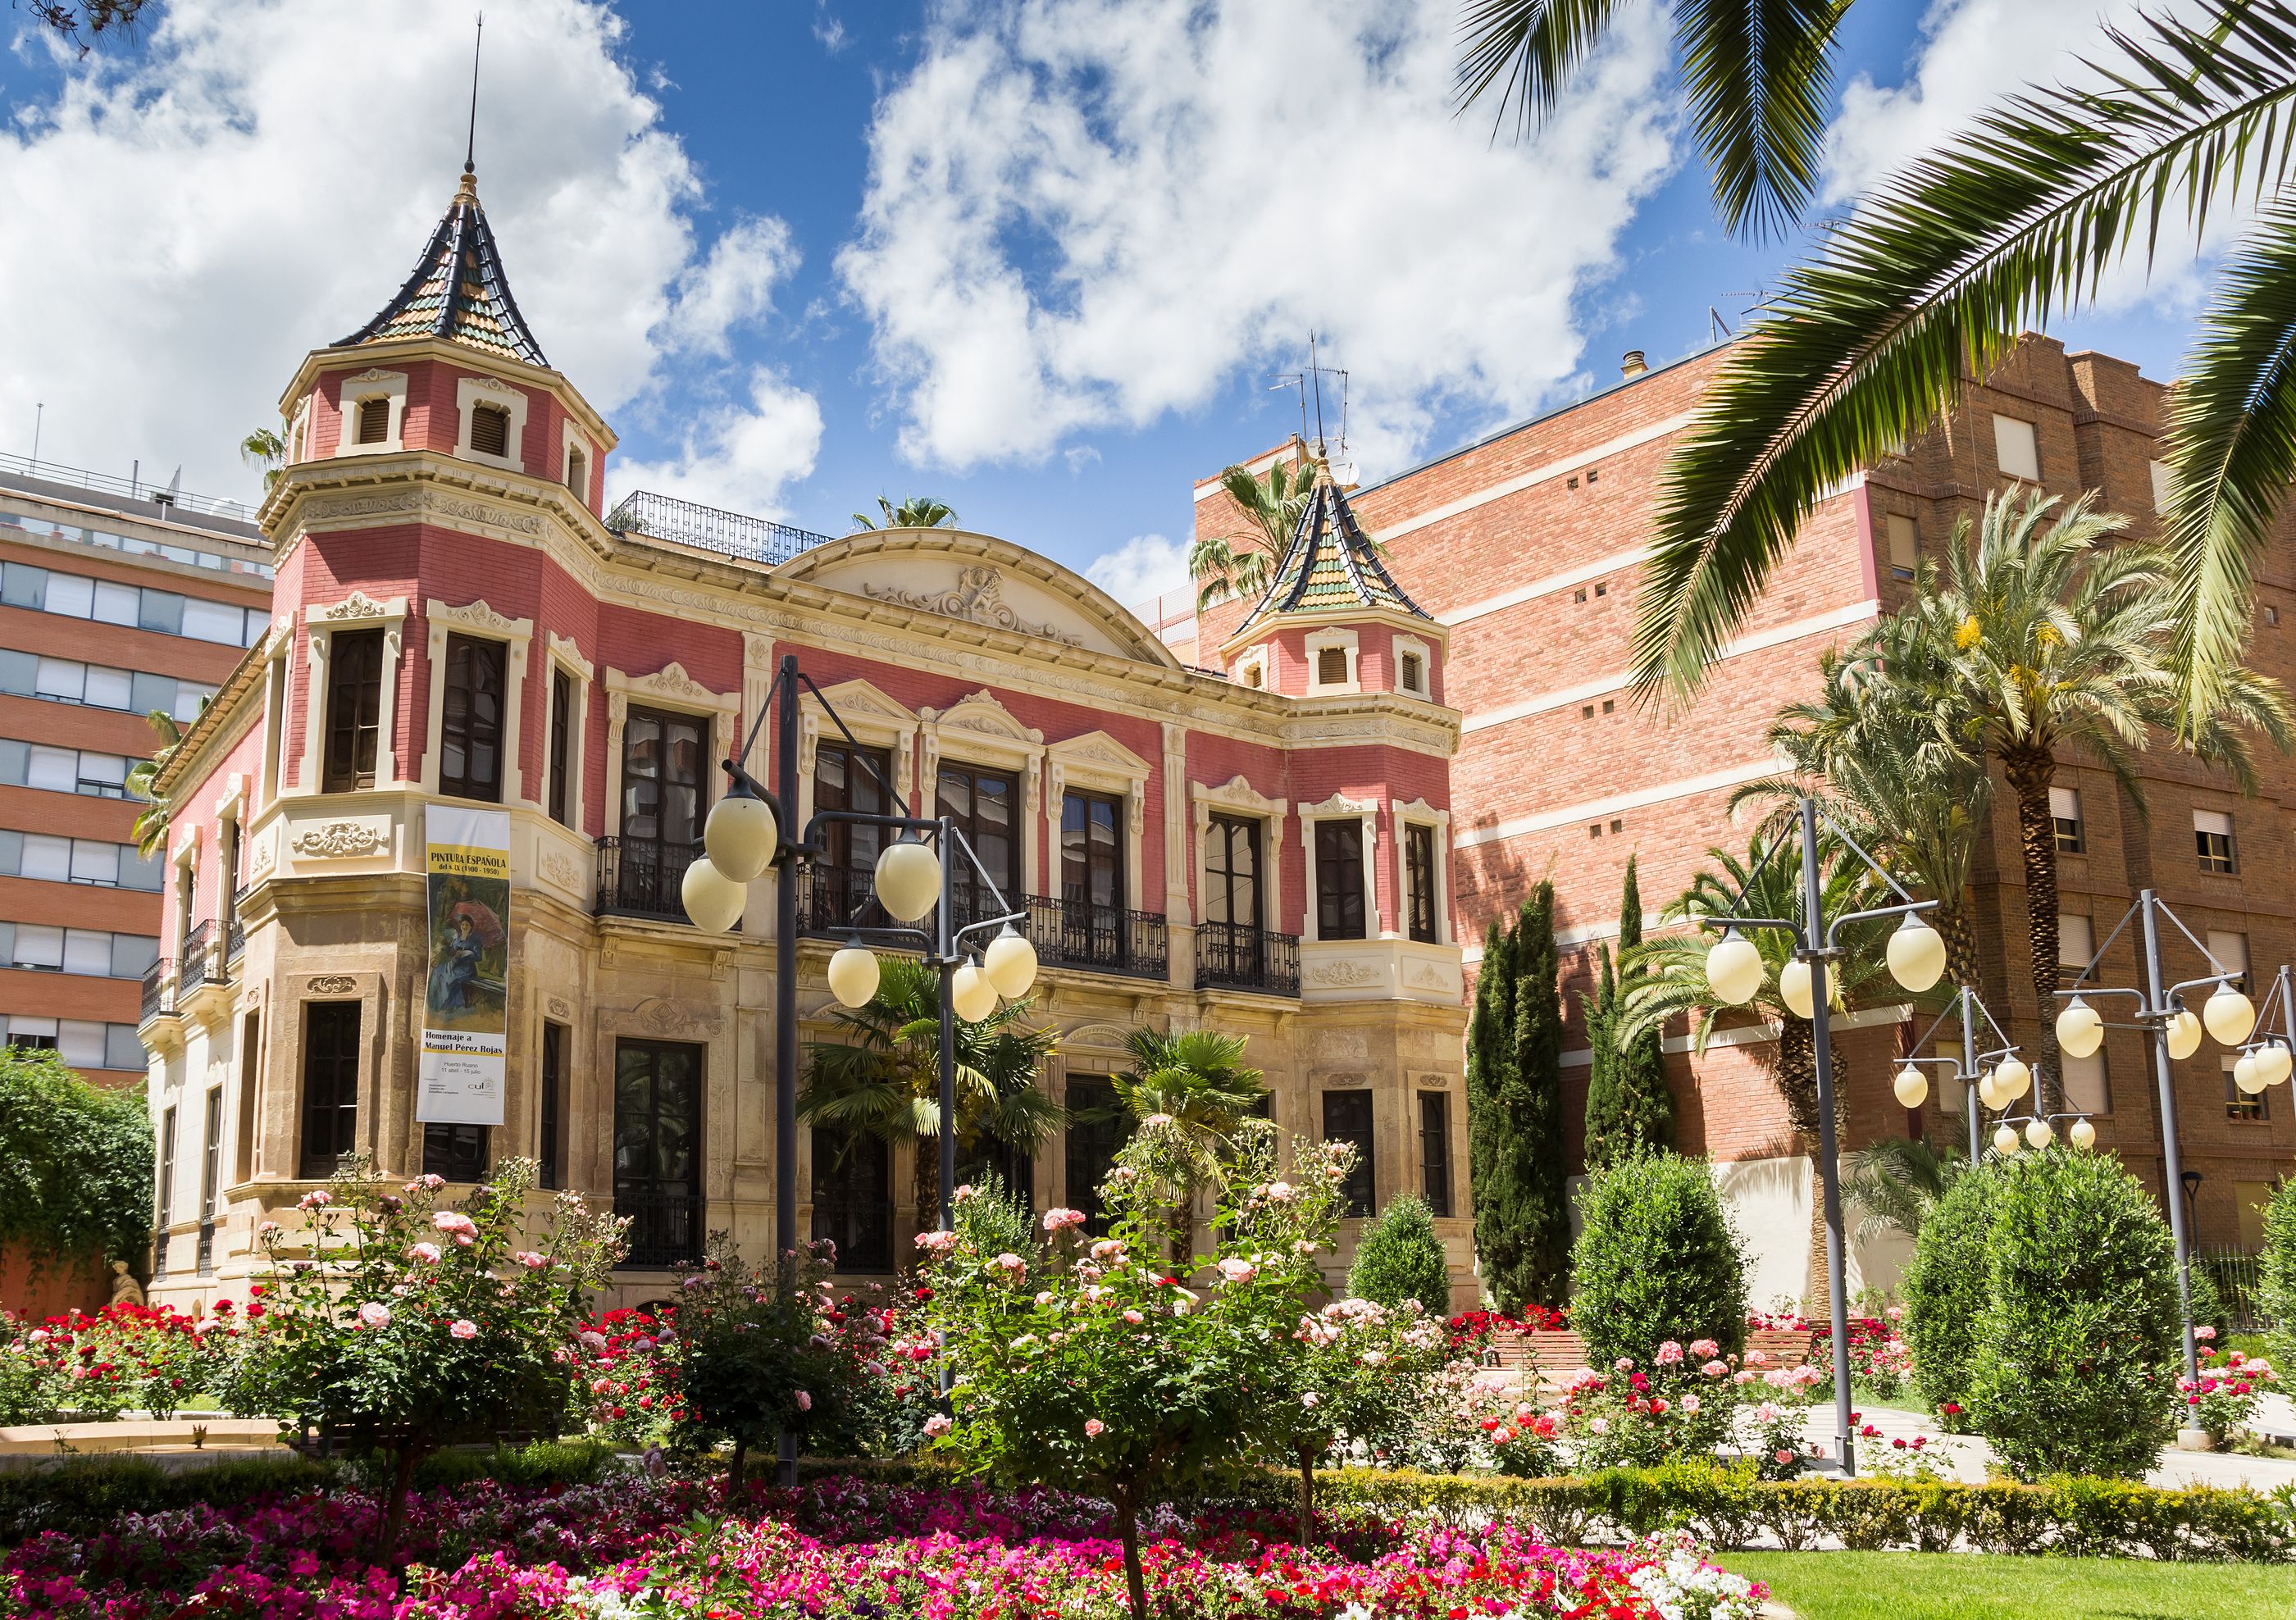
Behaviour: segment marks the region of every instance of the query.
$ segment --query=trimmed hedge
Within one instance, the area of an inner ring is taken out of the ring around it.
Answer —
[[[1592,1175],[1578,1197],[1583,1225],[1573,1255],[1572,1327],[1583,1336],[1590,1366],[1603,1368],[1623,1356],[1646,1362],[1662,1342],[1711,1338],[1731,1354],[1742,1349],[1747,1306],[1744,1251],[1704,1161],[1666,1153],[1635,1157]]]
[[[1947,1403],[1966,1404],[1977,1354],[1972,1332],[1989,1290],[1989,1234],[2000,1183],[1997,1159],[1988,1159],[1958,1176],[1921,1224],[1912,1256],[1899,1284],[1908,1310],[1902,1331],[1913,1352],[1915,1386],[1932,1410]]]

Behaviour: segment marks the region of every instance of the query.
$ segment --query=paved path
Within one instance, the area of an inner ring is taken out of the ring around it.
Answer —
[[[1858,1449],[1861,1464],[1869,1464],[1878,1453],[1899,1454],[1889,1444],[1892,1439],[1927,1436],[1925,1451],[1940,1474],[1981,1483],[1993,1453],[1982,1438],[1946,1435],[1925,1412],[1868,1405],[1862,1410],[1865,1421],[1882,1431],[1882,1440],[1862,1440]],[[2158,1487],[2206,1485],[2225,1487],[2245,1485],[2262,1491],[2296,1483],[2296,1461],[2222,1453],[2166,1451],[2145,1479]],[[2287,1434],[2296,1426],[2296,1414],[2284,1396],[2266,1397],[2279,1408],[2259,1412],[2259,1426],[2265,1433]],[[1808,1437],[1825,1442],[1831,1451],[1831,1435],[1820,1427],[1829,1415],[1824,1409],[1812,1409]]]

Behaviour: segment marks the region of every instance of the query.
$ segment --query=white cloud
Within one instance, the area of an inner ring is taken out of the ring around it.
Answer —
[[[769,368],[758,367],[750,373],[747,402],[704,409],[690,421],[678,455],[652,464],[625,461],[614,468],[615,493],[641,488],[706,504],[767,517],[783,517],[781,496],[786,485],[809,475],[815,464],[823,436],[823,420],[816,398]]]
[[[1187,545],[1155,532],[1136,536],[1092,561],[1082,569],[1086,577],[1127,607],[1144,602],[1164,593],[1188,585]]]
[[[1294,361],[1312,329],[1353,374],[1355,450],[1370,466],[1390,466],[1418,446],[1441,403],[1519,414],[1572,375],[1581,342],[1573,295],[1611,268],[1617,236],[1669,164],[1666,29],[1648,4],[1631,4],[1558,115],[1527,145],[1492,144],[1485,117],[1455,117],[1448,98],[1456,46],[1448,9],[1398,0],[945,0],[931,23],[919,64],[877,104],[861,231],[839,260],[849,290],[874,323],[877,363],[903,392],[902,453],[916,461],[955,467],[1046,455],[1072,433],[1201,407],[1226,384]]]
[[[11,243],[0,270],[0,442],[13,443],[46,401],[43,456],[107,470],[184,462],[186,487],[225,494],[250,485],[232,448],[242,433],[272,421],[277,397],[303,352],[350,332],[393,293],[451,196],[461,166],[469,79],[469,7],[447,0],[402,0],[390,6],[173,0],[134,51],[102,51],[66,66],[61,92],[0,128],[0,210]],[[609,410],[670,387],[663,359],[673,350],[716,354],[733,326],[761,318],[794,258],[778,220],[743,220],[705,243],[704,196],[691,161],[624,61],[619,19],[586,0],[534,0],[490,13],[478,131],[479,182],[521,309],[550,358],[597,405]],[[721,415],[719,441],[746,455],[753,438],[803,446],[784,383],[752,434]],[[761,487],[762,470],[742,462],[747,487]]]

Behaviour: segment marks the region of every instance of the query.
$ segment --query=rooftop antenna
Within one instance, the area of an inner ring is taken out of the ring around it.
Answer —
[[[171,508],[178,502],[182,468],[179,463],[165,490],[155,492],[152,498],[154,504],[166,508]]]
[[[477,14],[473,54],[472,83],[470,103],[469,127],[464,172],[466,176],[474,176],[475,138],[475,123],[478,95],[480,59],[483,36],[483,11]]]
[[[30,470],[36,473],[38,462],[38,455],[45,409],[44,402],[36,402],[36,424],[31,457]]]
[[[1710,346],[1719,341],[1722,337],[1735,335],[1728,321],[1722,316],[1716,307],[1710,305],[1708,311],[1710,322],[1709,340]]]
[[[1268,391],[1280,391],[1287,388],[1298,389],[1301,416],[1300,437],[1305,442],[1307,431],[1307,379],[1306,372],[1278,373],[1272,382]]]

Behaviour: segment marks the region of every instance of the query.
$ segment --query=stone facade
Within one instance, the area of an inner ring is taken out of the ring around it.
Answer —
[[[1414,850],[1434,850],[1433,882],[1447,887],[1456,712],[1365,664],[1347,690],[1316,692],[1283,674],[1257,690],[1185,667],[1124,608],[1050,560],[997,538],[942,529],[814,537],[718,512],[699,528],[663,503],[602,508],[611,431],[532,343],[485,340],[517,320],[514,304],[479,300],[430,324],[420,301],[307,358],[285,393],[289,463],[260,514],[278,564],[273,621],[169,765],[176,907],[244,935],[237,960],[168,968],[145,1023],[152,1108],[197,1121],[213,1092],[220,1133],[177,1149],[222,1166],[220,1206],[205,1223],[184,1198],[165,1211],[155,1302],[187,1307],[245,1285],[258,1223],[282,1222],[345,1150],[398,1176],[522,1154],[554,1166],[556,1181],[639,1214],[647,1248],[617,1294],[648,1298],[706,1229],[728,1229],[754,1254],[775,1244],[773,992],[777,951],[800,951],[801,1043],[832,1030],[824,964],[841,937],[833,871],[810,878],[801,938],[776,940],[772,880],[754,885],[739,932],[705,935],[685,920],[676,885],[726,758],[761,714],[777,660],[791,653],[920,815],[996,798],[1008,894],[1027,896],[1043,968],[1029,1017],[1061,1037],[1043,1083],[1056,1100],[1127,1067],[1131,1032],[1205,1025],[1246,1036],[1285,1132],[1370,1129],[1375,1204],[1404,1190],[1442,1189],[1456,1294],[1472,1301],[1460,954],[1447,929],[1414,939]],[[430,955],[422,875],[428,807],[473,797],[508,812],[513,894],[507,939],[508,1077],[503,1120],[476,1139],[417,1123],[418,1051]],[[918,1222],[905,1145],[832,1198],[885,1264],[906,1255]],[[1361,927],[1318,932],[1311,866],[1321,823],[1337,819],[1360,860]],[[1026,1166],[1037,1204],[1083,1202],[1093,1144],[1055,1133]],[[800,818],[811,814],[843,735],[808,693],[801,723]],[[1236,858],[1210,850],[1213,834],[1250,847],[1249,915],[1206,924],[1210,877],[1234,907]],[[832,1197],[801,1126],[800,1226],[816,1231]],[[1440,682],[1439,631],[1423,636],[1420,683]],[[764,776],[777,740],[768,724],[750,763]],[[485,230],[469,183],[455,207]]]

